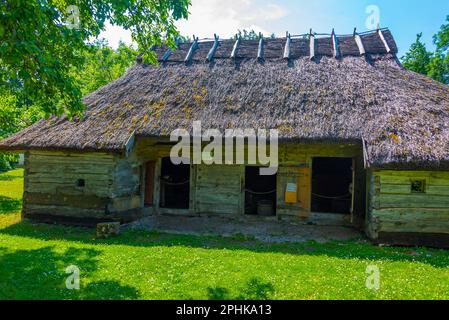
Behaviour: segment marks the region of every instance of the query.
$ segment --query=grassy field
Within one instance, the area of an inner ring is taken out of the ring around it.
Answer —
[[[116,238],[105,240],[95,239],[94,230],[44,225],[33,225],[20,221],[22,187],[22,169],[0,174],[0,299],[447,299],[449,295],[449,252],[444,250],[375,247],[366,242],[331,243],[325,245],[314,243],[271,245],[240,237],[229,238],[184,236],[139,232],[127,232]],[[66,267],[76,265],[80,271],[80,290],[70,290],[66,288]],[[367,268],[371,264],[380,269],[380,290],[366,289]]]

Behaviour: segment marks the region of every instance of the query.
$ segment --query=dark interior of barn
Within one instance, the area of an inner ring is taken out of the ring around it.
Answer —
[[[352,182],[352,158],[313,158],[312,179],[312,212],[325,213],[350,214],[352,196],[350,190]]]
[[[161,208],[178,209],[189,209],[190,178],[190,165],[183,164],[175,165],[172,163],[170,158],[162,158],[161,174],[160,205]]]
[[[260,175],[260,167],[246,167],[245,172],[245,214],[251,215],[272,216],[276,214],[275,207],[276,209],[276,185],[277,175]]]

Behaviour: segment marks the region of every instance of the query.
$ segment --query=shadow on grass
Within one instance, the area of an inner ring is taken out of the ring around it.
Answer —
[[[251,278],[246,284],[244,288],[241,289],[241,293],[236,296],[231,295],[229,290],[225,288],[220,287],[208,288],[207,291],[208,299],[213,300],[271,300],[275,292],[274,286],[270,283],[266,282],[259,278]]]
[[[61,226],[57,225],[32,224],[28,222],[23,222],[1,229],[0,234],[48,240],[67,240],[90,244],[123,245],[141,247],[179,247],[196,248],[208,250],[221,249],[246,251],[258,253],[276,253],[294,255],[319,256],[325,256],[343,259],[374,261],[391,261],[421,263],[430,265],[434,267],[443,268],[449,267],[449,251],[441,249],[386,247],[376,246],[367,241],[332,242],[324,244],[314,242],[298,243],[286,243],[278,244],[261,242],[253,239],[245,239],[214,236],[199,236],[166,234],[146,231],[128,230],[117,237],[106,239],[94,239],[95,233],[94,229]]]
[[[65,251],[57,250],[53,247],[47,247],[31,250],[21,250],[12,252],[6,248],[0,247],[0,299],[30,299],[34,300],[72,299],[138,299],[138,291],[130,286],[124,286],[114,281],[106,281],[82,283],[97,271],[97,258],[102,252],[92,249],[69,248]],[[72,273],[66,273],[66,267],[75,266],[80,269],[80,290],[69,290],[66,286],[66,280]]]
[[[14,213],[21,209],[22,205],[22,201],[20,200],[15,199],[3,196],[0,196],[0,214],[9,214]]]

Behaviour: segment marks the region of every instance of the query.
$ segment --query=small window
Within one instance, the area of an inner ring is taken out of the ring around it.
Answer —
[[[85,187],[85,180],[83,179],[78,179],[76,183],[76,186],[79,187]]]
[[[414,193],[425,193],[426,183],[426,181],[424,180],[415,180],[411,181],[411,192]]]

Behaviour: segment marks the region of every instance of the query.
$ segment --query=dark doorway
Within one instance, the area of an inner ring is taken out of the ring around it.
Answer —
[[[246,167],[245,172],[245,214],[251,215],[272,216],[276,215],[276,185],[277,175],[267,175],[269,176],[260,175],[260,167]]]
[[[350,158],[313,158],[312,179],[312,211],[320,213],[350,214],[352,201],[351,188],[353,175],[352,170],[353,160]]]
[[[170,158],[163,158],[161,168],[160,202],[160,208],[179,209],[189,209],[190,179],[190,165],[183,164],[175,165],[172,163]]]

